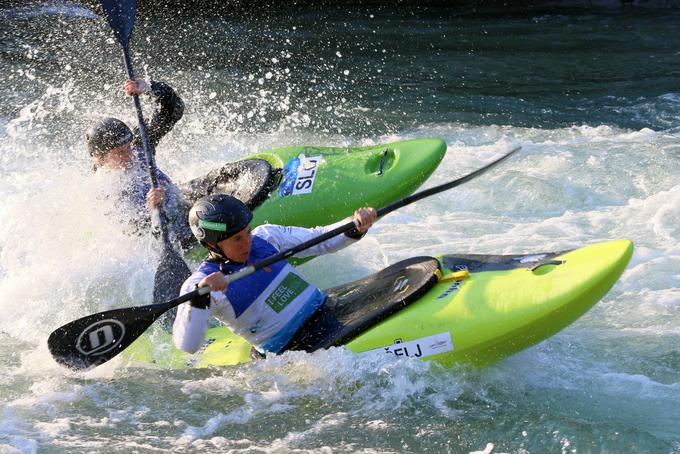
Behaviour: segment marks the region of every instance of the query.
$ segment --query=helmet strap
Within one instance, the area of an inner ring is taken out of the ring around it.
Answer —
[[[220,248],[205,242],[201,241],[200,243],[208,250],[210,254],[210,258],[217,259],[222,262],[229,262],[235,264],[242,264],[239,262],[234,261],[226,256]]]
[[[220,248],[203,241],[200,241],[200,244],[208,250],[211,258],[217,258],[223,261],[227,261],[228,259],[223,253]]]

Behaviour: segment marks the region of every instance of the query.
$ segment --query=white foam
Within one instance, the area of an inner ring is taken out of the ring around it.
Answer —
[[[83,308],[105,308],[136,298],[143,302],[150,292],[155,256],[153,246],[123,233],[123,226],[112,203],[97,197],[102,181],[93,177],[89,178],[68,168],[42,174],[49,178],[39,178],[39,172],[11,183],[24,187],[23,191],[6,198],[1,210],[4,221],[0,226],[0,268],[3,278],[0,282],[0,289],[6,300],[0,319],[9,334],[24,341],[35,342],[45,333],[74,318],[75,314],[84,315]]]
[[[552,130],[454,124],[424,125],[413,131],[354,140],[341,134],[291,131],[235,134],[223,127],[190,119],[165,142],[158,163],[178,181],[195,177],[224,162],[253,151],[295,143],[327,145],[369,145],[385,141],[439,135],[450,145],[446,156],[426,187],[452,180],[480,167],[517,143],[524,149],[498,168],[458,188],[405,207],[381,220],[360,244],[302,267],[304,272],[324,287],[360,278],[398,260],[413,256],[452,253],[535,253],[565,249],[614,238],[631,238],[637,246],[631,265],[603,301],[567,331],[547,343],[480,372],[442,370],[435,365],[411,360],[397,361],[381,356],[358,357],[340,348],[309,355],[295,352],[227,370],[168,373],[167,389],[132,405],[77,417],[65,417],[62,406],[101,403],[100,389],[129,396],[124,380],[149,380],[157,371],[127,370],[116,360],[85,374],[70,373],[53,363],[44,343],[51,330],[75,318],[105,309],[150,302],[155,259],[149,238],[133,238],[121,232],[121,220],[107,216],[112,207],[96,197],[102,188],[116,184],[103,174],[91,175],[82,148],[35,149],[26,139],[39,124],[45,104],[54,103],[68,112],[69,87],[63,87],[25,110],[19,120],[12,123],[0,151],[17,159],[1,159],[0,252],[0,293],[3,297],[0,325],[9,336],[22,341],[21,362],[7,370],[8,379],[32,383],[6,404],[0,434],[30,452],[43,437],[63,443],[72,435],[80,449],[100,449],[104,445],[82,434],[79,423],[102,429],[130,430],[116,446],[158,446],[157,441],[145,443],[139,421],[167,434],[162,442],[177,450],[261,450],[267,452],[303,449],[309,440],[322,439],[326,432],[351,430],[351,420],[362,421],[363,429],[380,434],[394,430],[389,415],[419,405],[447,423],[466,417],[466,398],[493,407],[499,399],[522,392],[555,394],[590,389],[598,398],[634,402],[639,412],[616,420],[635,425],[641,415],[652,418],[646,427],[664,434],[679,402],[677,384],[629,371],[616,364],[600,364],[598,355],[608,357],[598,340],[619,334],[618,354],[625,354],[628,336],[643,335],[662,340],[678,335],[680,298],[679,202],[674,137],[654,131],[580,126]],[[299,406],[318,401],[330,409],[322,417],[268,440],[250,440],[248,425],[272,415],[282,419],[301,410]],[[54,422],[41,422],[32,432],[23,431],[24,424],[35,424],[34,407],[55,412]],[[183,411],[177,421],[154,412],[157,399]],[[565,408],[580,410],[587,406],[584,399],[572,405],[564,398]],[[244,435],[232,440],[228,434],[234,426]],[[333,449],[353,450],[358,446],[334,444]],[[478,449],[497,440],[481,438]],[[596,411],[592,418],[608,421]]]

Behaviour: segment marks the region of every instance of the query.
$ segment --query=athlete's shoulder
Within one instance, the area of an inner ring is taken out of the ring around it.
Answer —
[[[256,227],[252,232],[252,242],[253,240],[252,248],[262,253],[269,254],[278,252],[279,248],[278,245],[281,239],[285,234],[285,227],[271,224],[267,224]]]
[[[271,224],[264,224],[254,228],[252,232],[253,237],[262,239],[268,241],[279,236],[283,234],[285,227],[279,225]]]
[[[194,275],[199,274],[206,276],[213,273],[213,272],[220,271],[220,266],[218,262],[210,260],[204,260],[199,266],[197,270],[194,273]]]

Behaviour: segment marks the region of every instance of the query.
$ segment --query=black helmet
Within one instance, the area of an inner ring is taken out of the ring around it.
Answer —
[[[133,134],[129,127],[123,122],[117,119],[109,117],[102,120],[90,129],[86,134],[86,138],[89,154],[94,157],[105,154],[112,149],[130,142],[133,140]]]
[[[252,219],[253,215],[250,209],[242,202],[236,198],[225,194],[214,194],[200,199],[194,203],[189,213],[189,224],[193,234],[201,244],[209,244],[214,245],[246,228]]]

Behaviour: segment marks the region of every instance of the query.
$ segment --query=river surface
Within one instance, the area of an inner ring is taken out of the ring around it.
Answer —
[[[92,173],[82,137],[89,124],[105,115],[135,122],[131,101],[122,95],[123,68],[119,48],[105,22],[86,9],[70,4],[55,3],[0,10],[0,421],[0,453],[178,452],[550,453],[680,453],[680,12],[676,10],[621,8],[599,10],[537,9],[527,13],[489,13],[409,6],[308,7],[274,11],[256,7],[220,13],[155,11],[138,17],[131,52],[139,75],[169,82],[187,102],[185,116],[158,148],[158,165],[179,182],[254,151],[294,144],[353,146],[424,137],[440,137],[448,143],[448,153],[426,186],[442,183],[476,169],[513,145],[522,145],[522,153],[486,176],[388,215],[361,243],[303,266],[303,272],[322,288],[358,278],[411,255],[454,253],[525,253],[568,249],[603,240],[627,238],[635,242],[634,258],[620,280],[592,310],[565,330],[534,347],[483,369],[459,366],[447,370],[431,363],[354,355],[340,348],[311,354],[292,353],[237,367],[171,371],[112,362],[85,373],[69,372],[53,362],[45,344],[49,333],[59,326],[89,313],[151,302],[156,259],[152,240],[125,235],[122,220],[100,195],[112,182]]]

